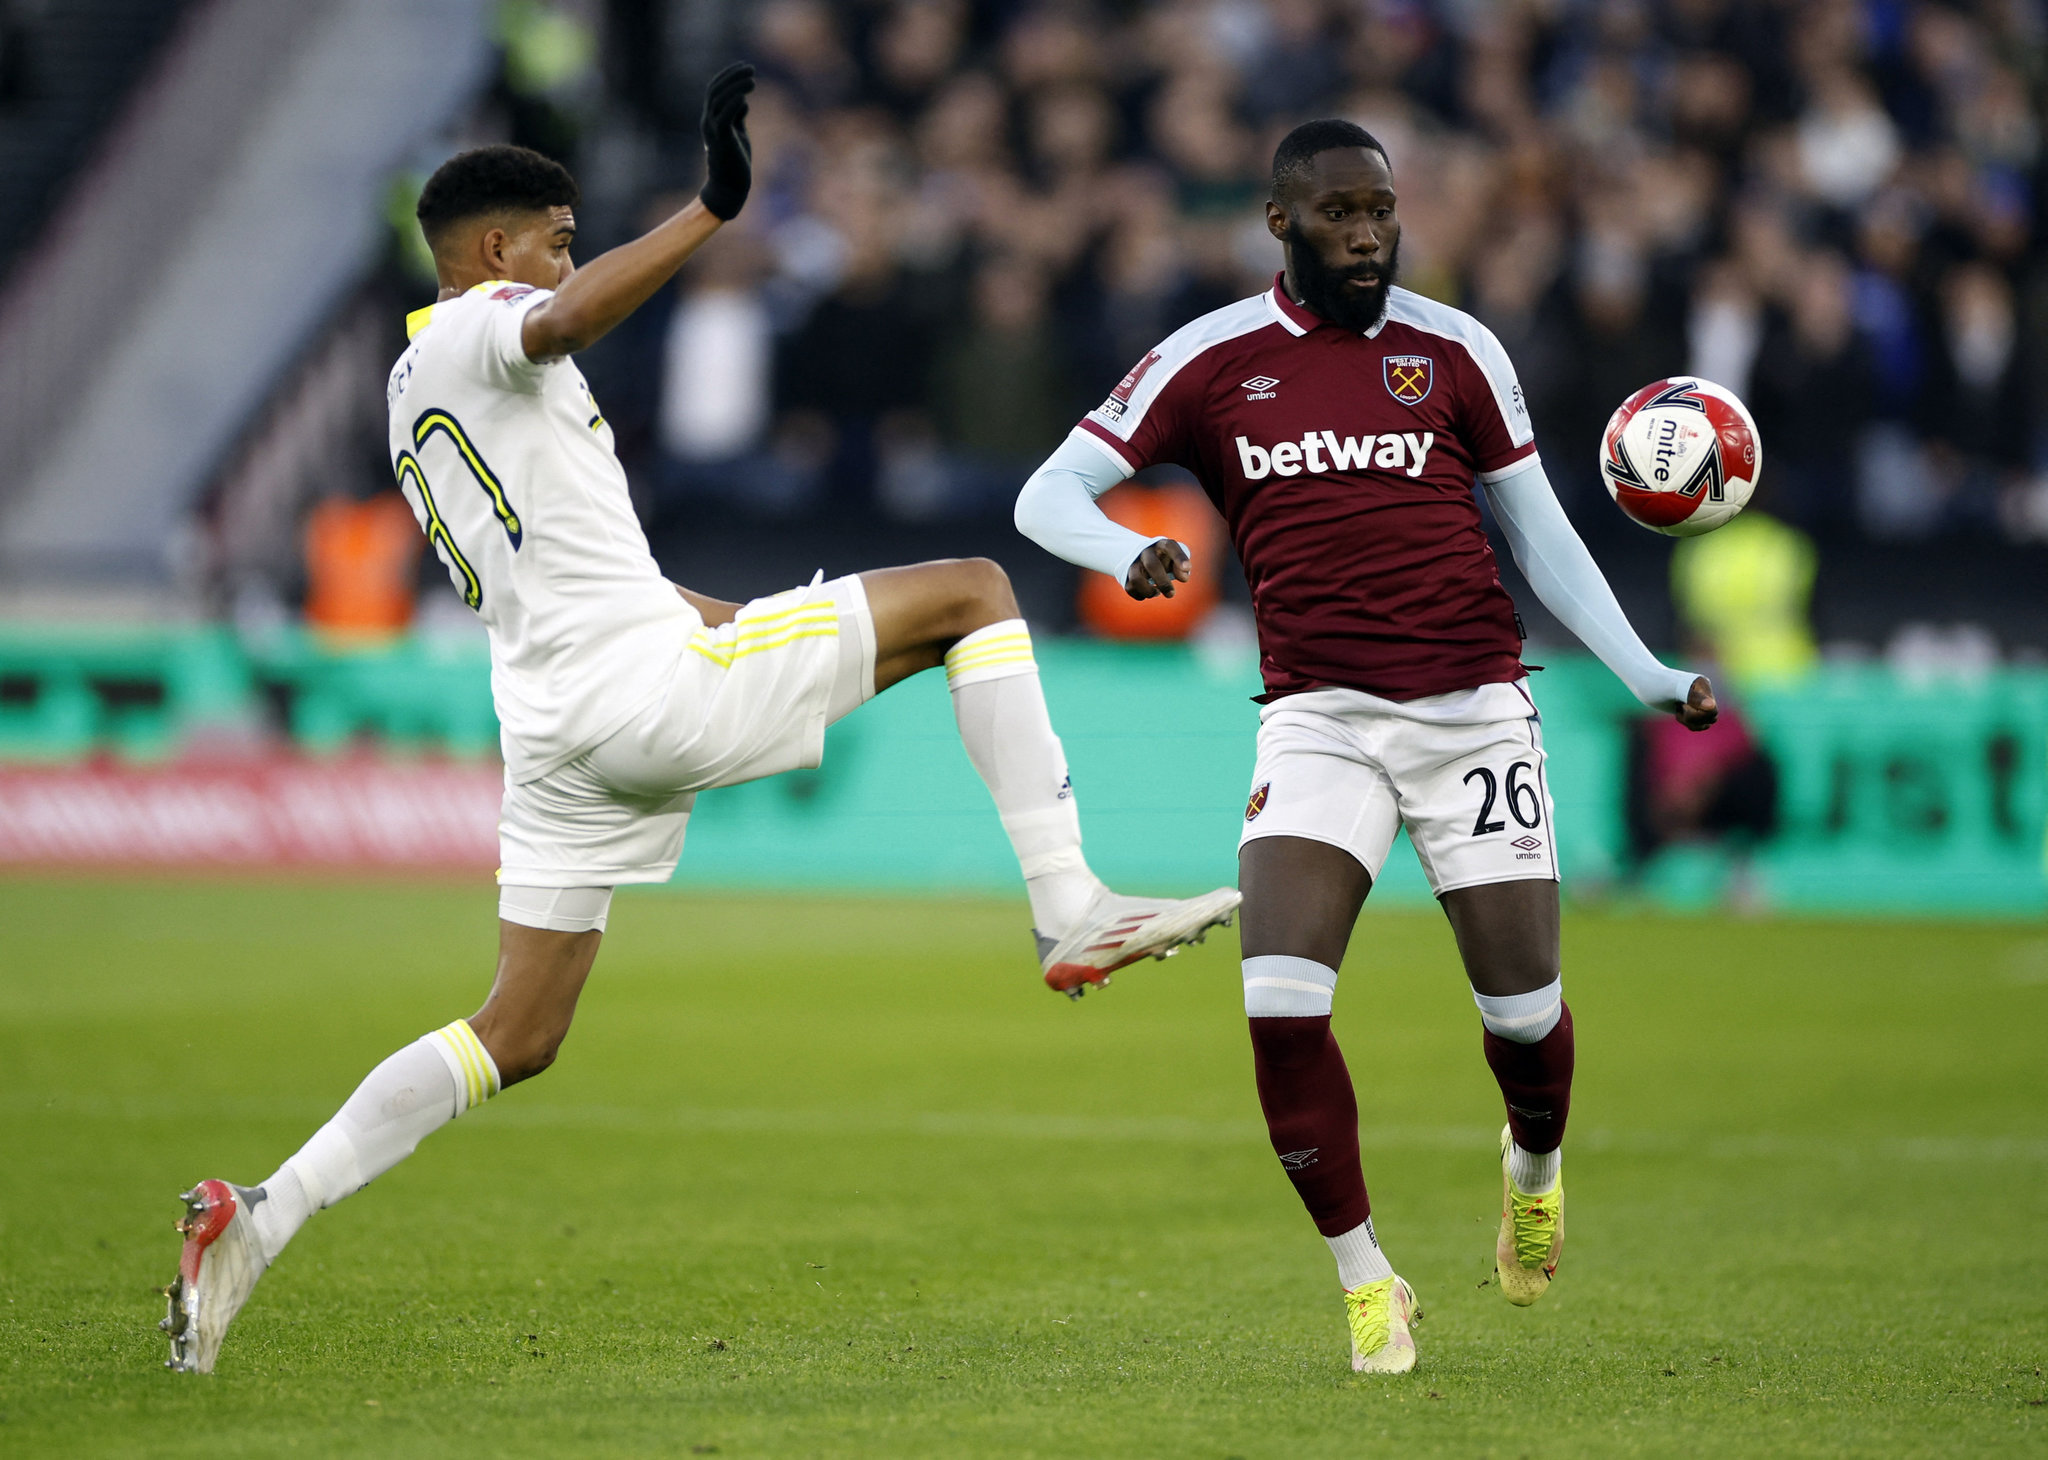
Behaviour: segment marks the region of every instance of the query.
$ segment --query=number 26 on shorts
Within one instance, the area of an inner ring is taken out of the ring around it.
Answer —
[[[1532,762],[1517,760],[1510,765],[1505,776],[1505,810],[1522,828],[1533,829],[1540,825],[1542,817],[1542,801],[1534,777]],[[1507,822],[1493,818],[1503,790],[1502,780],[1488,767],[1475,767],[1462,778],[1467,785],[1479,782],[1481,802],[1471,834],[1476,837],[1504,830]]]

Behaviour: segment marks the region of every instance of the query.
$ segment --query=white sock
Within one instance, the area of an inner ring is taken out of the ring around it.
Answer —
[[[266,1261],[273,1260],[314,1211],[336,1204],[406,1158],[428,1134],[497,1093],[501,1083],[493,1060],[465,1020],[459,1020],[393,1053],[367,1076],[333,1118],[259,1188],[264,1196],[253,1204],[251,1218]]]
[[[1363,1284],[1379,1281],[1392,1276],[1393,1270],[1378,1244],[1372,1222],[1369,1216],[1366,1221],[1345,1233],[1325,1239],[1338,1263],[1340,1283],[1347,1292]]]
[[[1561,1170],[1561,1149],[1541,1154],[1528,1152],[1511,1141],[1508,1154],[1508,1173],[1514,1188],[1528,1195],[1538,1196],[1549,1192],[1557,1183]]]
[[[1059,939],[1072,929],[1101,886],[1082,857],[1080,828],[1063,751],[1047,713],[1027,625],[1019,618],[988,625],[960,639],[944,658],[959,731],[968,756],[989,789],[1024,874],[1035,927],[1041,935]]]

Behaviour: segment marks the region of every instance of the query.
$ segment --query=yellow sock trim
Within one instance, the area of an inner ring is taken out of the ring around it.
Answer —
[[[462,1070],[465,1087],[465,1109],[478,1107],[501,1089],[495,1064],[467,1021],[463,1018],[436,1031],[433,1037],[439,1040],[454,1054],[458,1067]]]
[[[967,636],[954,645],[945,656],[945,665],[949,681],[971,672],[1001,667],[1036,668],[1029,631],[1020,624],[1013,628],[1008,625],[992,625]]]

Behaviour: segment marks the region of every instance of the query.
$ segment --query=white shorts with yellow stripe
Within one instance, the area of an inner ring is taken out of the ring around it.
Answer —
[[[826,727],[873,696],[877,640],[861,580],[851,576],[823,582],[820,574],[810,585],[743,604],[732,623],[694,630],[666,688],[642,712],[597,746],[536,780],[506,787],[500,825],[502,883],[530,887],[604,886],[667,881],[677,866],[696,792],[821,764]]]

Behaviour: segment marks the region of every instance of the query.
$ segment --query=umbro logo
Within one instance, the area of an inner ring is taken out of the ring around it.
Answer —
[[[1277,379],[1261,375],[1257,375],[1241,383],[1241,387],[1249,392],[1246,397],[1247,400],[1255,400],[1275,398],[1277,393],[1273,388],[1280,383]]]
[[[1521,851],[1534,851],[1542,846],[1540,839],[1525,835],[1512,841],[1509,845]]]
[[[1280,1156],[1284,1166],[1291,1171],[1304,1170],[1308,1165],[1317,1164],[1315,1160],[1320,1148],[1308,1148],[1308,1149],[1285,1153]]]

